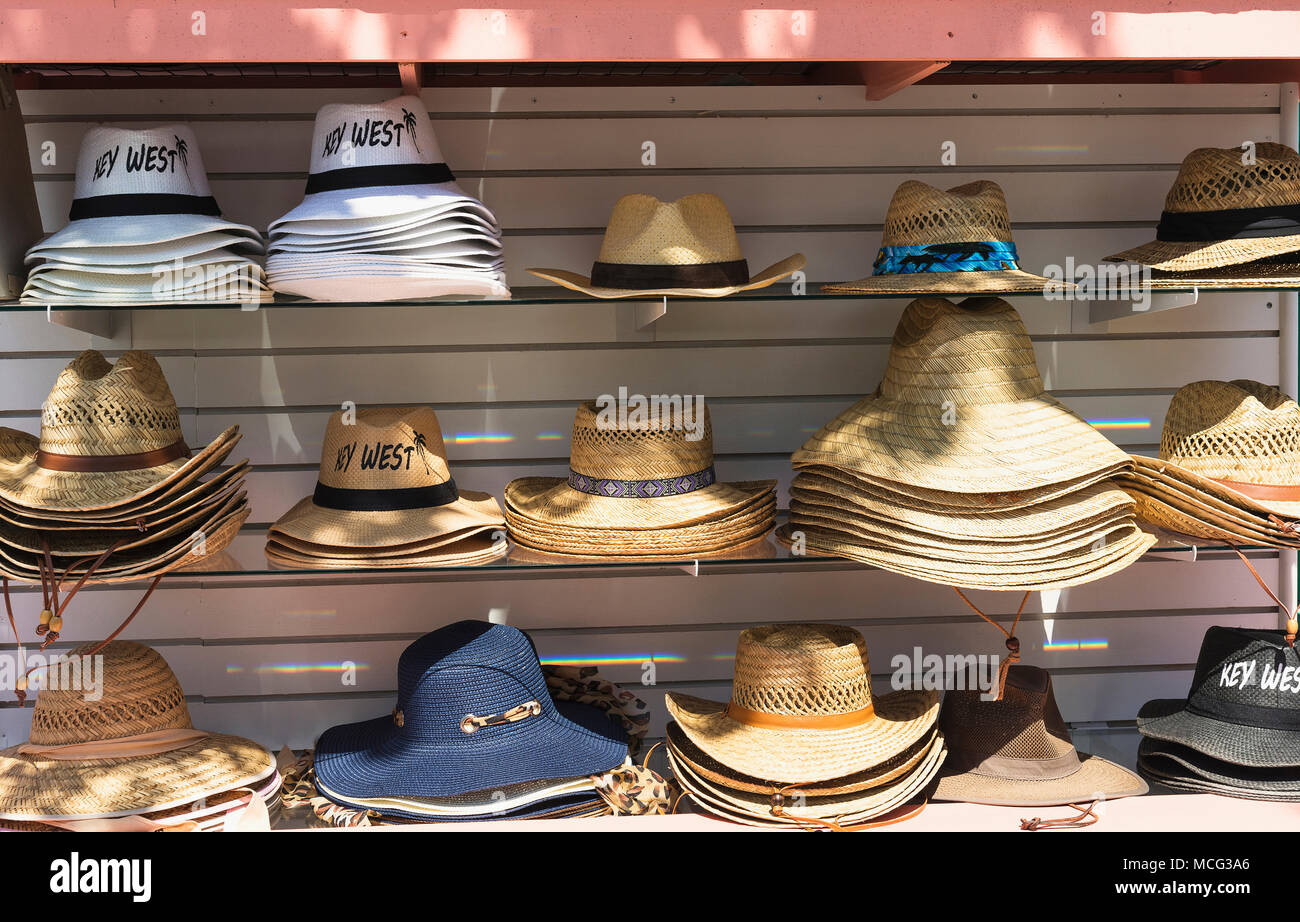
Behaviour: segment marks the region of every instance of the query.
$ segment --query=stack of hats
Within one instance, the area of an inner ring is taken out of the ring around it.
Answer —
[[[1253,546],[1300,548],[1300,405],[1274,387],[1248,380],[1229,381],[1199,381],[1182,387],[1174,394],[1165,417],[1157,459],[1134,456],[1135,468],[1116,479],[1136,500],[1138,517],[1151,525],[1201,541]]]
[[[1045,291],[1053,287],[1062,290],[1075,287],[1070,283],[1051,280],[1020,270],[1004,193],[998,184],[983,179],[945,191],[911,179],[897,188],[885,216],[881,247],[874,262],[872,277],[824,286],[824,291],[836,293],[957,293]]]
[[[476,564],[498,558],[506,554],[505,521],[497,501],[489,494],[460,490],[450,474],[440,425],[430,407],[366,409],[333,412],[326,426],[318,482],[313,495],[302,499],[269,528],[266,557],[280,566],[306,569],[423,567]]]
[[[209,188],[197,141],[189,126],[177,124],[142,130],[93,127],[81,142],[69,224],[29,249],[25,261],[32,267],[21,300],[45,304],[131,305],[158,302],[264,301],[272,298],[259,260],[264,254],[263,238],[252,228],[224,220]]]
[[[599,788],[608,774],[628,762],[628,737],[623,728],[600,707],[556,698],[548,687],[530,637],[513,627],[463,620],[427,634],[408,646],[399,659],[397,701],[391,715],[328,729],[318,738],[314,755],[315,788],[330,801],[347,808],[366,810],[388,820],[442,821],[537,818],[605,811]]]
[[[127,351],[112,365],[98,352],[88,349],[62,371],[43,406],[40,437],[10,429],[0,429],[0,574],[19,580],[59,582],[87,577],[108,583],[153,577],[217,553],[229,545],[250,513],[243,486],[247,461],[227,467],[205,482],[202,478],[223,463],[241,437],[237,426],[230,427],[203,449],[192,453],[183,437],[177,405],[156,358],[144,351]]]
[[[824,426],[794,454],[790,522],[778,529],[778,537],[809,553],[842,556],[926,580],[959,587],[1028,590],[1073,586],[1116,572],[1138,559],[1155,541],[1134,522],[1134,501],[1109,478],[1132,466],[1129,457],[1044,390],[1029,337],[1017,312],[1001,298],[975,298],[957,305],[940,298],[922,298],[907,306],[894,335],[884,379],[879,388]]]
[[[1143,739],[1139,748],[1138,770],[1150,781],[1172,789],[1224,795],[1255,800],[1300,801],[1300,655],[1294,647],[1294,636],[1279,631],[1215,626],[1208,629],[1202,643],[1188,698],[1147,701],[1138,714],[1137,724]]]
[[[731,699],[725,703],[669,692],[665,700],[673,721],[667,728],[668,756],[677,781],[701,809],[721,817],[754,826],[821,828],[842,828],[895,821],[914,815],[924,804],[925,793],[945,758],[944,736],[935,727],[939,706],[937,692],[907,690],[873,698],[867,648],[861,633],[849,627],[818,624],[763,625],[742,631],[737,647]]]
[[[1136,263],[1151,270],[1150,286],[1157,288],[1192,287],[1239,288],[1295,287],[1300,284],[1300,154],[1283,143],[1257,141],[1250,152],[1240,147],[1222,149],[1206,148],[1194,150],[1184,160],[1166,199],[1155,240],[1105,258],[1109,261]]]
[[[1001,697],[993,697],[992,690],[973,686],[946,691],[938,723],[950,751],[934,794],[934,800],[1025,807],[1077,805],[1084,808],[1097,802],[1144,794],[1149,789],[1140,777],[1117,764],[1076,749],[1056,702],[1049,672],[1037,667],[1013,665],[1007,670]],[[1096,819],[1089,821],[1034,820],[1035,828],[1062,825],[1088,825]]]
[[[570,472],[567,478],[522,478],[509,483],[505,492],[505,513],[511,536],[520,545],[552,554],[586,557],[673,558],[728,554],[763,537],[772,527],[776,504],[774,481],[719,483],[714,467],[711,423],[707,405],[695,403],[693,420],[662,418],[664,414],[635,417],[589,401],[578,407],[572,434]]]
[[[699,192],[668,203],[647,194],[622,195],[613,208],[598,255],[589,276],[563,269],[530,268],[528,272],[569,289],[606,299],[652,296],[716,298],[767,287],[805,267],[804,255],[794,254],[752,276],[727,208],[719,196]]]
[[[58,830],[143,831],[162,829],[192,831],[269,828],[269,817],[278,804],[280,781],[272,754],[248,739],[193,728],[183,690],[165,661],[154,649],[128,640],[78,647],[58,669],[52,669],[35,703],[29,741],[0,751],[0,828],[40,831]]]
[[[492,212],[458,186],[440,151],[427,111],[419,97],[404,96],[375,105],[334,104],[321,107],[315,122],[309,177],[303,202],[271,224],[267,274],[275,291],[321,300],[380,301],[460,295],[507,298],[500,228]]]

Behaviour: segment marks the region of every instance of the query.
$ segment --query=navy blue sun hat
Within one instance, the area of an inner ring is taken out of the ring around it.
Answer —
[[[389,797],[441,798],[533,781],[599,774],[621,765],[628,754],[626,732],[597,707],[551,699],[532,640],[524,632],[509,626],[467,620],[449,625],[413,641],[398,660],[398,702],[390,716],[329,728],[317,740],[314,761],[317,780],[335,799]]]

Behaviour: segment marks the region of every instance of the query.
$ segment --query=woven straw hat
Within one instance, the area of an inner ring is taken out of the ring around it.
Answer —
[[[792,456],[796,471],[814,463],[839,468],[873,479],[954,493],[1013,493],[1050,486],[1080,478],[1106,476],[1131,465],[1126,455],[1043,389],[1032,344],[1019,315],[1004,299],[971,298],[958,305],[941,298],[919,298],[907,306],[895,332],[884,377],[876,393],[864,398],[819,430]]]
[[[938,696],[930,691],[902,691],[873,699],[867,648],[861,633],[851,628],[832,624],[764,625],[742,631],[738,642],[731,701],[716,702],[671,692],[666,695],[667,708],[691,742],[709,756],[736,772],[773,782],[816,782],[866,771],[893,758],[930,733],[937,717]]]
[[[229,454],[239,436],[233,426],[194,456],[183,439],[177,406],[157,360],[145,351],[127,351],[112,365],[98,351],[86,350],[61,372],[43,406],[40,441],[14,430],[0,430],[0,500],[36,515],[43,510],[90,512],[146,501],[163,489],[190,482]]]
[[[1036,667],[1015,665],[1008,670],[1004,693],[999,700],[984,700],[979,689],[947,691],[938,723],[947,740],[950,754],[933,799],[1012,806],[1046,806],[1107,800],[1146,793],[1147,786],[1138,775],[1102,758],[1077,751],[1055,701],[1049,672]]]
[[[287,539],[328,549],[380,549],[423,544],[414,550],[429,550],[437,539],[454,534],[463,537],[504,529],[505,522],[495,498],[485,493],[459,490],[450,474],[441,430],[435,412],[428,407],[358,409],[354,420],[346,421],[343,411],[335,411],[327,422],[317,486],[313,496],[302,499],[270,527],[268,538],[274,540],[282,535]],[[326,550],[323,556],[345,556]]]
[[[83,689],[43,688],[36,700],[29,743],[0,751],[0,817],[21,820],[62,819],[117,816],[163,810],[230,789],[256,784],[275,773],[275,761],[268,751],[244,738],[194,730],[180,685],[162,657],[152,648],[128,641],[113,641],[103,648],[102,697],[92,701]],[[94,648],[81,647],[74,657]],[[111,756],[107,752],[134,754]]]
[[[601,298],[624,298],[657,295],[684,297],[724,297],[738,292],[766,287],[805,267],[805,256],[796,253],[751,277],[728,210],[719,196],[700,192],[666,203],[649,194],[632,194],[621,197],[614,206],[591,277],[560,269],[528,269],[530,273],[565,287]]]
[[[873,268],[872,277],[824,286],[827,292],[886,292],[909,293],[939,292],[970,293],[1044,290],[1045,286],[1067,289],[1075,286],[1027,273],[1019,268],[1004,192],[998,184],[983,179],[944,191],[911,179],[898,187],[886,213],[881,247]]]
[[[1134,262],[1160,270],[1190,272],[1217,269],[1300,252],[1300,154],[1282,143],[1260,142],[1255,145],[1255,163],[1244,165],[1242,148],[1203,148],[1192,151],[1184,160],[1167,198],[1155,241],[1107,257],[1109,261]],[[1296,275],[1295,258],[1289,267],[1261,267],[1260,278],[1267,278],[1271,272]]]
[[[1249,512],[1221,498],[1227,491],[1202,490],[1178,480],[1175,471],[1149,459],[1136,459],[1135,472],[1118,477],[1117,481],[1135,500],[1137,517],[1145,523],[1193,539],[1249,545],[1284,547],[1300,547],[1300,529],[1294,521]]]
[[[712,431],[708,408],[700,402],[696,411],[703,417],[694,438],[682,419],[669,419],[662,413],[619,420],[612,409],[590,400],[577,408],[572,436],[569,478],[524,478],[510,482],[505,493],[507,520],[518,539],[539,549],[573,553],[651,553],[672,543],[681,552],[711,544],[747,541],[768,530],[775,508],[774,481],[719,483],[713,466]]]

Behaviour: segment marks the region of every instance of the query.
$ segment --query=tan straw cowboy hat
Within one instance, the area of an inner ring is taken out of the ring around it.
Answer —
[[[687,738],[704,753],[735,772],[773,782],[819,782],[863,772],[887,762],[932,733],[938,710],[938,695],[930,691],[902,691],[873,698],[866,642],[858,631],[836,624],[765,625],[743,631],[738,641],[731,701],[717,702],[672,692],[666,694],[666,707]]]
[[[1019,268],[1005,197],[999,184],[983,179],[944,191],[911,179],[898,187],[886,213],[881,247],[874,262],[872,277],[824,286],[827,292],[961,293],[1035,291],[1049,286],[1064,289],[1075,286],[1028,273]]]
[[[191,803],[199,798],[247,786],[254,786],[275,774],[275,760],[265,749],[248,739],[194,729],[180,684],[158,652],[135,642],[113,641],[95,653],[95,644],[72,651],[73,667],[48,668],[47,685],[57,673],[82,676],[82,680],[43,688],[36,700],[29,742],[0,751],[0,819],[36,821],[114,817],[158,811]],[[96,697],[83,688],[92,672],[103,680]]]
[[[628,298],[655,295],[683,297],[720,297],[768,286],[805,267],[805,256],[797,253],[751,276],[728,210],[719,196],[700,192],[668,203],[646,194],[623,195],[614,206],[596,262],[589,277],[561,269],[529,268],[530,273],[565,287],[601,298]]]

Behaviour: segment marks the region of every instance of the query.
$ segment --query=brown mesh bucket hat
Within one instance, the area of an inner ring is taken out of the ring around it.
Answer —
[[[911,179],[898,187],[886,213],[881,246],[874,263],[872,277],[824,286],[827,292],[963,293],[1039,291],[1049,287],[1064,290],[1074,287],[1072,283],[1051,280],[1020,270],[1004,193],[998,184],[984,179],[944,191]]]
[[[208,795],[256,784],[275,773],[275,760],[269,752],[248,739],[193,729],[181,686],[163,658],[152,648],[128,641],[113,641],[102,648],[102,683],[97,696],[84,690],[87,681],[58,683],[80,687],[45,687],[36,699],[29,742],[0,751],[0,819],[36,821],[119,816],[163,810],[188,804]],[[94,650],[93,645],[73,651],[82,674],[99,671],[80,656]]]
[[[889,761],[932,733],[938,710],[938,695],[931,691],[901,691],[873,698],[866,644],[861,634],[850,627],[820,624],[764,625],[742,631],[738,642],[731,700],[722,703],[671,692],[666,695],[666,707],[687,738],[703,753],[735,772],[773,782],[812,783],[866,771]]]
[[[751,276],[728,210],[719,196],[700,192],[666,203],[649,194],[626,194],[616,202],[590,276],[559,269],[529,268],[532,274],[565,287],[605,299],[658,295],[682,297],[722,297],[744,291],[767,287],[803,268],[806,262],[802,253],[793,255]]]
[[[1110,261],[1133,262],[1158,270],[1196,274],[1209,280],[1217,275],[1213,270],[1229,267],[1244,267],[1231,273],[1239,283],[1252,272],[1243,265],[1300,253],[1300,154],[1283,144],[1262,141],[1256,145],[1254,163],[1244,164],[1242,148],[1203,148],[1192,151],[1184,160],[1166,200],[1155,240],[1105,258]],[[1258,275],[1261,281],[1285,277],[1300,277],[1300,255],[1276,265],[1261,264]]]
[[[1149,788],[1138,775],[1100,757],[1076,751],[1053,696],[1050,673],[1034,666],[1012,665],[1007,673],[1004,693],[1000,700],[984,700],[979,689],[947,691],[938,723],[950,750],[933,799],[1008,806],[1050,806],[1092,802],[1144,794]]]
[[[156,358],[144,351],[127,351],[112,365],[98,351],[86,350],[62,371],[43,407],[40,439],[11,429],[0,429],[0,501],[17,510],[37,515],[42,511],[101,512],[120,506],[146,502],[168,488],[191,482],[226,457],[239,439],[237,426],[227,429],[203,450],[193,454],[183,439],[177,406]]]
[[[455,557],[473,549],[477,557],[484,548],[463,546],[456,540],[504,530],[505,522],[496,499],[486,493],[459,490],[451,474],[436,413],[428,407],[358,409],[354,420],[346,420],[343,411],[335,411],[327,422],[317,486],[312,496],[302,499],[269,528],[268,541],[282,547],[281,556],[354,557],[353,551],[372,549],[377,557],[396,549],[412,559],[435,559],[445,553]],[[506,550],[500,541],[495,556]]]

